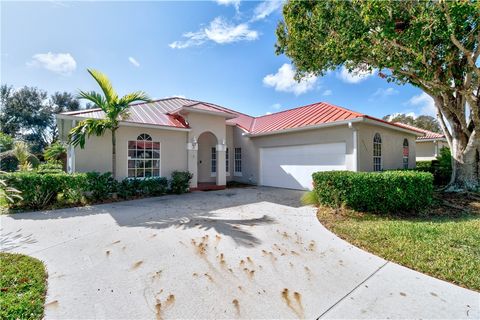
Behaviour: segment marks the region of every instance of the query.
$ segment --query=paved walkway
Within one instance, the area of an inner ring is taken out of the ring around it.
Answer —
[[[300,192],[269,188],[250,188],[195,193],[179,196],[169,196],[89,207],[1,216],[1,247],[3,251],[20,252],[39,258],[46,263],[49,275],[45,315],[47,319],[81,319],[242,318],[459,318],[480,319],[480,294],[430,277],[386,261],[350,245],[329,232],[316,220],[314,208],[299,206]]]

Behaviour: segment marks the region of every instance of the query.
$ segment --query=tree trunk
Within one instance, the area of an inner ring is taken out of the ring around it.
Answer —
[[[452,175],[451,180],[447,188],[447,191],[476,190],[480,187],[480,172],[479,174],[480,167],[479,150],[476,148],[467,148],[465,143],[460,139],[455,138],[455,135],[452,135],[452,144],[451,148],[452,156]]]
[[[117,128],[113,129],[111,133],[112,135],[112,175],[115,180],[116,178],[116,129]]]

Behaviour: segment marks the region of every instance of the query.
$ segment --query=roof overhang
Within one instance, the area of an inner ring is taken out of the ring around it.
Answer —
[[[128,121],[119,121],[119,126],[132,127],[138,127],[145,128],[158,129],[174,131],[179,131],[188,132],[192,130],[189,128],[181,128],[172,126],[160,125],[151,124]],[[74,116],[66,114],[57,114],[56,117],[57,119],[66,120],[72,120],[81,121],[85,119],[89,119],[89,117]]]
[[[417,138],[416,142],[433,142],[440,141],[447,142],[446,138],[442,137],[438,137],[440,138],[433,138],[419,139]]]
[[[288,128],[286,129],[268,132],[254,133],[245,133],[242,135],[249,137],[258,137],[279,134],[298,132],[332,127],[346,125],[350,125],[356,123],[364,123],[384,127],[395,130],[411,134],[418,136],[423,136],[423,133],[418,131],[409,129],[395,125],[390,123],[377,120],[377,119],[366,116],[362,116],[357,118],[326,123],[321,124],[302,127],[294,128]]]
[[[185,115],[189,113],[194,113],[205,114],[209,115],[222,117],[226,119],[232,119],[238,117],[238,116],[232,113],[229,113],[221,111],[214,111],[198,109],[193,108],[189,107],[182,107],[171,113],[169,114],[176,114]]]

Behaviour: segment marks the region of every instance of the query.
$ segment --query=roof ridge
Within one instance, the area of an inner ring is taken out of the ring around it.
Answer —
[[[283,113],[288,112],[299,109],[313,106],[315,105],[319,105],[324,104],[328,106],[343,110],[347,112],[350,112],[355,114],[359,116],[365,116],[365,114],[360,113],[343,107],[332,104],[328,102],[320,101],[322,102],[317,102],[306,105],[293,108],[280,111],[260,116],[254,117],[255,119],[273,116],[273,115],[277,115]]]

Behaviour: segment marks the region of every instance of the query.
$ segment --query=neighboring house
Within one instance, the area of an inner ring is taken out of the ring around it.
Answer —
[[[402,123],[395,123],[401,125],[408,128],[422,132],[425,135],[417,137],[416,142],[416,161],[428,161],[435,160],[439,153],[442,147],[449,147],[446,139],[444,134],[434,132],[416,127]]]
[[[117,134],[117,178],[133,177],[168,176],[175,170],[188,170],[194,174],[190,187],[195,188],[201,183],[213,183],[222,187],[231,180],[253,184],[298,189],[308,189],[312,187],[311,174],[317,171],[334,170],[373,171],[415,167],[415,139],[423,133],[416,129],[408,128],[326,103],[318,103],[259,117],[254,117],[210,103],[181,98],[166,98],[147,103],[131,105],[128,119],[121,121]],[[108,133],[100,137],[93,136],[87,140],[84,149],[70,147],[68,154],[68,167],[70,172],[111,171],[111,135]],[[86,118],[101,118],[105,115],[99,108],[57,114],[57,121],[61,138],[66,141],[69,130],[79,121]]]

